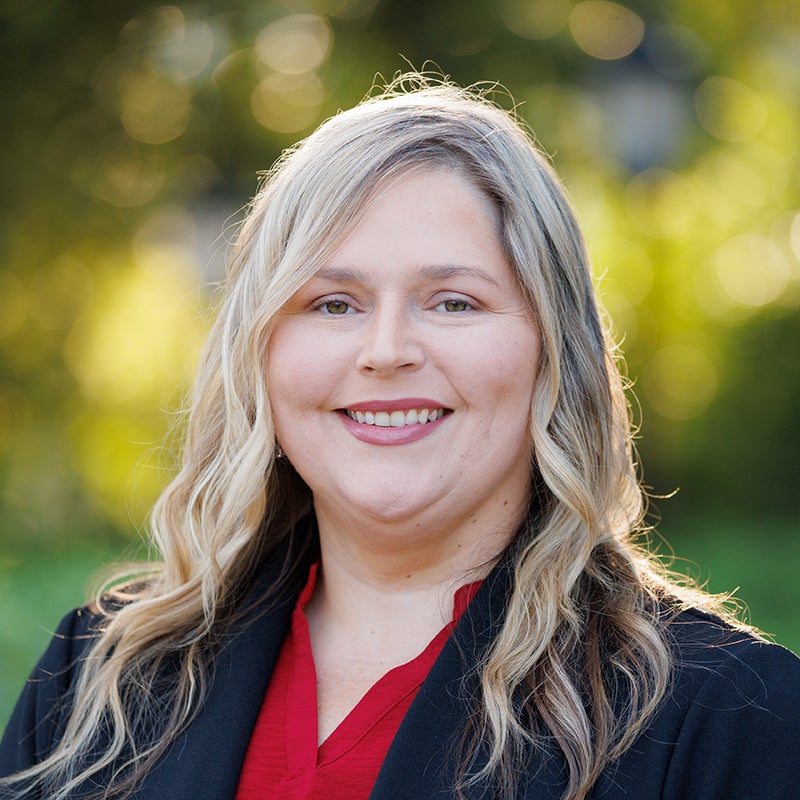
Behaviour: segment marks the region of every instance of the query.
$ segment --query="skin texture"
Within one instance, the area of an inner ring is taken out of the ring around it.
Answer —
[[[539,352],[539,333],[497,236],[498,213],[488,198],[455,172],[413,171],[381,189],[361,221],[319,273],[299,290],[278,318],[269,346],[268,379],[278,438],[285,452],[313,492],[322,549],[322,578],[307,609],[319,682],[320,739],[339,722],[370,685],[388,669],[417,655],[450,617],[453,589],[503,549],[520,520],[529,494],[531,448],[527,431]],[[447,410],[439,420],[407,428],[379,428],[357,424],[341,409],[386,411],[424,407]]]

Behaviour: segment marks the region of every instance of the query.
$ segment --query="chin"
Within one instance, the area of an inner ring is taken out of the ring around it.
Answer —
[[[377,522],[387,524],[401,524],[409,521],[421,514],[430,506],[426,503],[410,502],[408,497],[388,497],[384,495],[380,504],[372,501],[354,504],[356,509],[364,515],[372,518]]]
[[[343,506],[346,514],[362,519],[373,520],[376,524],[389,525],[402,525],[425,513],[435,503],[436,497],[412,496],[407,489],[399,489],[394,485],[389,489],[377,487],[373,484],[368,492],[361,495],[355,494],[351,491],[339,494],[334,506],[341,510]]]

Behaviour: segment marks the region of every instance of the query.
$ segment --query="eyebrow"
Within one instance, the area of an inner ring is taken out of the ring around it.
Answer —
[[[477,266],[454,264],[421,265],[417,271],[421,278],[432,280],[441,280],[453,277],[466,276],[476,277],[499,287],[498,281],[484,270]],[[339,282],[367,282],[368,274],[361,270],[348,267],[324,267],[317,272],[314,277]]]

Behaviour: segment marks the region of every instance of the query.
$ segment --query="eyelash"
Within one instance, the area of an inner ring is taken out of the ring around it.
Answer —
[[[355,311],[354,306],[346,300],[339,298],[331,298],[319,301],[313,305],[312,310],[327,316],[344,316]],[[456,297],[452,297],[440,301],[434,305],[434,310],[438,310],[450,314],[458,314],[477,309],[474,304],[462,298]],[[332,312],[327,307],[334,306],[344,306],[345,310],[339,313]],[[451,309],[446,308],[448,304],[456,304],[463,305],[463,308]]]
[[[462,298],[454,297],[443,300],[436,304],[435,308],[446,312],[447,313],[463,313],[467,311],[475,310],[475,305]],[[444,307],[448,304],[461,304],[465,307],[457,310],[449,310]]]
[[[314,311],[330,316],[343,316],[349,313],[353,306],[345,300],[338,298],[332,298],[319,301],[313,307]],[[334,305],[345,306],[345,311],[341,313],[337,313],[326,310],[326,307]]]

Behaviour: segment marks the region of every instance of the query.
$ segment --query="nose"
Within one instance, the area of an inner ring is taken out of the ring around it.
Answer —
[[[398,370],[414,370],[419,368],[425,363],[425,349],[411,315],[404,310],[401,303],[390,302],[378,306],[363,329],[364,336],[357,360],[357,367],[361,372],[379,374],[390,374]]]

